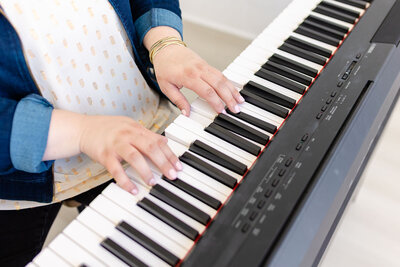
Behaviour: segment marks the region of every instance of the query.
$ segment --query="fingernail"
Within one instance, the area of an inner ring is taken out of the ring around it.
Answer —
[[[134,195],[137,195],[138,194],[138,190],[136,189],[134,189],[130,192]]]
[[[221,112],[223,114],[227,114],[227,113],[224,108]]]
[[[149,185],[154,186],[156,184],[156,180],[153,178],[149,181]]]
[[[169,174],[170,178],[175,179],[177,178],[177,174],[175,170],[173,169],[172,168],[169,172]]]
[[[241,95],[239,97],[239,101],[242,103],[246,102],[245,101],[245,100]]]
[[[237,104],[234,108],[235,112],[238,113],[240,112],[240,109],[238,105]]]
[[[187,114],[186,110],[182,109],[184,110],[181,111],[184,116],[187,116]]]
[[[182,164],[178,161],[176,164],[176,168],[179,170],[182,170],[183,168]]]

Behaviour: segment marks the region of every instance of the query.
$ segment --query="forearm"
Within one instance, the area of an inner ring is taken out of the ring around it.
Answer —
[[[52,160],[69,157],[76,155],[80,153],[80,143],[81,135],[84,129],[84,120],[86,116],[76,113],[68,111],[54,109],[52,113],[46,149],[43,157],[43,161]]]
[[[181,40],[181,36],[179,32],[173,28],[166,26],[157,26],[159,27],[155,27],[148,31],[143,40],[143,43],[147,50],[150,50],[151,47],[154,43],[163,38],[172,36],[177,38]]]

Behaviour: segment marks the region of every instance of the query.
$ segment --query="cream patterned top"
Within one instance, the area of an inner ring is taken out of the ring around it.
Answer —
[[[107,0],[64,1],[58,0],[0,0],[1,5],[20,37],[27,62],[36,83],[43,96],[57,108],[91,115],[123,115],[131,117],[153,131],[157,131],[172,119],[172,107],[164,100],[160,101],[159,95],[149,88],[134,61],[131,44],[123,26],[113,8]],[[53,202],[61,201],[88,190],[111,179],[104,167],[82,154],[74,157],[58,160],[54,163],[55,191]],[[0,210],[27,208],[46,204],[24,201],[19,202],[0,200]]]

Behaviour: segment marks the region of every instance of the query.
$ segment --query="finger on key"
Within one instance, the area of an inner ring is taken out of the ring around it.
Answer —
[[[151,170],[142,154],[134,147],[132,146],[124,146],[124,147],[120,149],[120,155],[128,164],[134,168],[142,179],[149,185],[154,185],[155,181]]]
[[[183,85],[186,87],[192,90],[196,93],[202,98],[206,100],[213,108],[217,113],[225,113],[224,105],[220,98],[213,88],[207,83],[205,82],[201,79],[196,79],[195,81],[191,81],[187,84]]]
[[[183,168],[183,167],[177,156],[173,153],[171,149],[168,145],[168,140],[169,139],[165,138],[165,143],[161,144],[160,147],[163,152],[169,161],[175,168],[177,171],[181,171]]]
[[[138,194],[138,189],[134,183],[129,179],[124,170],[121,164],[116,158],[112,157],[110,157],[106,162],[105,164],[104,164],[106,168],[116,181],[119,186],[128,192],[132,193],[134,195]]]

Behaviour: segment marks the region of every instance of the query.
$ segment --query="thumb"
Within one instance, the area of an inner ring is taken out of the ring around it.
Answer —
[[[190,115],[190,104],[182,93],[179,88],[174,85],[169,83],[165,83],[162,89],[162,90],[167,97],[180,109],[183,115],[188,116]]]

